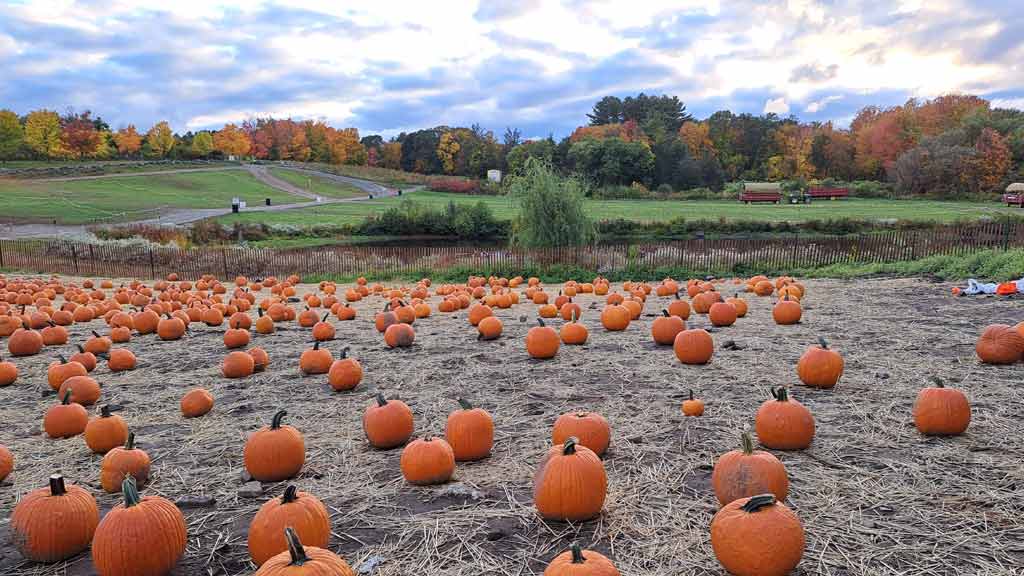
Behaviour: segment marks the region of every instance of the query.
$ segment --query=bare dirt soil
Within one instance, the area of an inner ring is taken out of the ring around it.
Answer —
[[[852,282],[808,281],[802,324],[776,327],[770,316],[773,299],[748,296],[751,312],[734,326],[713,331],[717,350],[709,366],[682,366],[670,349],[653,345],[649,326],[667,300],[651,295],[642,317],[622,333],[604,332],[598,318],[602,298],[579,296],[591,339],[585,347],[562,347],[555,360],[535,362],[526,355],[523,339],[537,312],[531,303],[495,311],[506,327],[502,339],[479,343],[465,312],[436,313],[437,296],[431,296],[432,317],[415,321],[416,341],[411,349],[388,350],[371,322],[383,299],[363,299],[354,322],[334,321],[339,336],[329,347],[336,353],[346,345],[365,368],[364,382],[352,393],[333,393],[324,376],[300,376],[297,359],[312,338],[294,323],[253,341],[271,353],[270,369],[242,381],[221,378],[222,329],[193,324],[193,336],[173,344],[138,335],[127,345],[140,359],[136,371],[112,375],[103,364],[93,373],[104,386],[101,403],[117,405],[154,461],[151,482],[143,492],[173,499],[213,497],[216,505],[185,509],[189,546],[174,575],[233,575],[253,573],[245,541],[248,524],[261,503],[282,493],[287,483],[266,484],[260,498],[241,497],[244,439],[281,409],[305,436],[308,460],[294,484],[324,500],[332,516],[331,550],[378,575],[534,575],[575,540],[610,557],[624,575],[723,574],[709,545],[709,524],[718,506],[709,482],[715,458],[734,447],[772,386],[787,385],[817,418],[817,434],[810,450],[776,453],[788,469],[791,485],[788,503],[804,522],[808,547],[796,574],[1019,574],[1024,563],[1024,444],[1020,414],[1024,401],[1024,368],[979,365],[972,347],[984,324],[1024,320],[1024,299],[951,298],[948,284],[902,279]],[[48,348],[40,356],[18,359],[20,381],[0,391],[0,441],[16,454],[16,470],[0,488],[0,573],[7,575],[95,574],[87,553],[55,567],[25,563],[7,543],[7,517],[21,494],[44,485],[55,471],[95,493],[104,512],[119,501],[99,488],[99,457],[90,453],[81,437],[52,441],[39,431],[43,412],[57,400],[46,382],[46,367],[58,351]],[[381,452],[366,445],[360,416],[377,390],[408,402],[415,414],[417,435],[443,435],[446,418],[461,395],[491,412],[497,425],[493,456],[478,463],[458,465],[454,484],[423,488],[406,485],[399,470],[400,449]],[[610,484],[604,512],[598,520],[577,525],[543,522],[532,507],[532,473],[550,443],[550,429],[558,414],[579,409],[601,412],[613,427],[612,445],[604,460]],[[973,406],[973,418],[967,434],[953,438],[921,437],[910,419],[915,396],[933,375],[965,391]],[[805,349],[823,334],[846,358],[846,373],[835,390],[815,390],[799,385],[794,366]],[[199,419],[184,420],[177,407],[182,394],[199,385],[216,395],[214,411]],[[683,418],[679,406],[690,388],[708,403],[703,418]],[[72,327],[72,344],[93,329],[107,330],[101,321]],[[708,326],[707,318],[691,317],[690,326]],[[726,340],[736,341],[737,350],[721,349]]]

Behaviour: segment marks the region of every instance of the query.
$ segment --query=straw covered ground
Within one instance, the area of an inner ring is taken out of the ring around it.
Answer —
[[[578,296],[591,335],[585,347],[563,347],[552,361],[532,361],[522,343],[536,313],[532,303],[495,311],[506,327],[502,339],[479,343],[463,312],[436,313],[415,322],[416,342],[412,349],[388,350],[371,322],[383,299],[364,298],[354,321],[340,323],[332,351],[347,345],[366,371],[363,382],[353,393],[333,393],[323,376],[302,377],[297,358],[310,342],[309,332],[293,324],[253,340],[271,353],[270,369],[242,381],[220,376],[223,329],[193,325],[194,335],[174,344],[138,335],[127,345],[140,359],[136,371],[111,375],[104,365],[94,373],[104,386],[102,402],[117,405],[154,461],[152,479],[143,492],[202,505],[185,509],[189,536],[187,551],[174,575],[251,575],[245,530],[260,504],[284,491],[285,484],[265,485],[262,497],[240,497],[245,435],[266,424],[279,408],[305,436],[308,460],[295,484],[322,499],[331,513],[333,536],[329,546],[354,566],[376,575],[534,575],[575,540],[610,557],[624,575],[723,574],[709,545],[709,524],[718,506],[709,482],[716,456],[734,448],[772,386],[787,385],[817,418],[817,434],[810,450],[778,454],[792,481],[788,503],[804,522],[808,544],[797,574],[1020,574],[1024,563],[1024,444],[1019,412],[1024,404],[1024,370],[978,364],[972,347],[984,324],[1024,320],[1024,300],[950,297],[948,285],[916,279],[852,281],[808,281],[802,324],[776,327],[769,312],[773,299],[748,296],[751,312],[732,327],[713,331],[717,352],[707,367],[683,366],[670,350],[651,343],[650,324],[666,300],[651,295],[642,318],[624,332],[609,333],[600,328],[598,298]],[[16,384],[0,390],[0,441],[16,454],[16,471],[0,488],[0,573],[13,576],[94,573],[86,553],[57,568],[25,564],[7,543],[7,519],[20,494],[45,485],[47,476],[58,471],[96,495],[104,512],[119,501],[99,488],[99,457],[91,454],[80,437],[55,442],[40,432],[41,415],[55,400],[44,375],[54,350],[17,362],[22,375]],[[400,448],[382,453],[367,446],[360,416],[376,390],[409,403],[415,414],[417,435],[443,435],[446,417],[462,395],[490,412],[496,420],[496,444],[490,459],[458,466],[453,484],[422,489],[405,484],[399,469]],[[532,506],[532,476],[550,441],[550,428],[559,413],[581,409],[601,412],[613,427],[613,443],[604,461],[610,483],[604,512],[598,520],[578,525],[542,522]],[[925,439],[913,427],[910,406],[931,375],[965,391],[973,406],[973,421],[965,436]],[[835,390],[819,391],[800,386],[794,372],[797,358],[821,334],[847,359],[846,373]],[[200,385],[217,397],[213,412],[199,419],[183,420],[177,404],[185,391]],[[708,405],[703,418],[683,418],[679,406],[691,387]],[[101,325],[73,326],[73,343]],[[691,317],[690,325],[707,326],[706,318]],[[739,349],[720,348],[729,339]]]

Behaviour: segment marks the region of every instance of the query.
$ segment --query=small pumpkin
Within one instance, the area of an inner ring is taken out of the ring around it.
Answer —
[[[553,328],[546,326],[542,319],[537,318],[538,325],[530,329],[527,333],[525,340],[526,348],[529,355],[535,359],[548,359],[552,358],[557,354],[560,344],[560,338]]]
[[[223,338],[224,345],[228,349],[235,349],[245,347],[249,345],[251,338],[249,331],[247,329],[238,327],[237,324],[225,331]]]
[[[184,553],[186,547],[187,531],[183,515],[173,502],[158,496],[140,497],[134,478],[127,476],[122,483],[123,501],[108,512],[96,529],[92,545],[92,561],[97,571],[104,576],[161,576],[170,572]]]
[[[600,317],[602,325],[607,331],[620,331],[625,330],[628,326],[632,317],[631,311],[623,306],[618,304],[611,304],[604,307],[601,313]]]
[[[332,354],[328,349],[320,347],[320,341],[314,342],[312,348],[304,351],[300,356],[299,366],[301,371],[305,374],[324,374],[328,373],[334,360]]]
[[[270,359],[268,354],[262,347],[254,347],[246,352],[253,358],[253,368],[254,372],[261,372],[265,370],[268,365],[269,367]]]
[[[734,324],[738,316],[736,309],[732,304],[721,302],[716,302],[711,305],[708,313],[711,323],[717,327],[726,327]]]
[[[292,426],[282,425],[282,421],[287,412],[281,409],[273,416],[271,424],[253,433],[247,440],[244,450],[245,467],[253,479],[263,482],[275,482],[292,478],[298,474],[305,461],[305,447],[303,434]]]
[[[201,388],[195,388],[186,393],[182,398],[180,402],[180,409],[184,418],[191,418],[200,417],[210,412],[214,405],[214,396],[208,391]]]
[[[415,333],[413,329],[409,324],[403,323],[396,323],[389,326],[385,331],[384,336],[385,342],[390,348],[403,347],[410,347],[413,343],[415,339]]]
[[[363,370],[361,365],[357,359],[347,357],[349,348],[347,347],[342,349],[339,358],[332,363],[328,372],[328,382],[333,389],[337,391],[345,391],[355,389],[361,381],[363,376]]]
[[[105,454],[115,447],[124,445],[129,433],[127,424],[120,416],[112,414],[108,405],[103,405],[101,409],[100,415],[89,420],[84,432],[85,442],[93,453]]]
[[[534,478],[534,502],[540,516],[548,520],[571,521],[575,522],[592,519],[600,514],[607,494],[607,477],[601,459],[588,448],[579,444],[575,438],[567,438],[564,443],[551,448],[540,463]]]
[[[561,415],[557,418],[552,430],[552,442],[557,445],[562,445],[571,437],[576,439],[577,444],[587,447],[599,456],[604,455],[610,443],[611,435],[610,426],[605,418],[596,412],[570,412]]]
[[[792,299],[786,294],[783,299],[777,302],[773,308],[772,313],[773,318],[778,325],[791,325],[800,322],[802,314],[802,309],[799,301]]]
[[[24,558],[35,562],[54,563],[72,557],[89,547],[99,522],[99,512],[96,500],[89,492],[78,486],[66,484],[62,475],[51,475],[48,487],[34,490],[23,496],[11,514],[10,521],[11,540],[14,546]]]
[[[130,350],[121,348],[111,350],[107,361],[109,369],[113,372],[118,372],[132,370],[136,368],[136,357]]]
[[[503,329],[503,325],[500,319],[494,316],[489,316],[480,320],[477,326],[479,340],[493,340],[498,338],[501,336]]]
[[[679,292],[678,291],[674,293],[674,299],[670,301],[667,309],[670,314],[678,317],[685,321],[689,318],[691,311],[689,303],[685,300],[680,298]]]
[[[227,378],[244,378],[252,375],[255,369],[255,361],[252,355],[248,353],[240,351],[233,351],[228,354],[223,361],[222,370],[223,375]]]
[[[785,501],[789,486],[788,475],[784,465],[771,453],[754,449],[753,441],[749,433],[743,432],[741,436],[741,448],[723,454],[714,466],[711,481],[716,497],[722,506],[739,499],[771,492],[779,501]]]
[[[83,433],[88,423],[88,414],[85,408],[80,404],[71,402],[72,390],[68,389],[60,395],[61,403],[51,407],[44,416],[43,423],[43,429],[50,438],[68,438]]]
[[[429,437],[417,439],[406,445],[402,452],[400,460],[400,467],[406,481],[414,485],[429,485],[442,484],[448,482],[454,473],[455,461],[453,450],[445,439]]]
[[[477,327],[481,321],[485,318],[494,316],[491,308],[484,304],[474,304],[469,310],[467,317],[470,324]]]
[[[0,387],[8,386],[14,383],[18,377],[18,369],[15,364],[9,361],[4,361],[2,357],[0,357]]]
[[[582,345],[586,343],[589,337],[589,332],[585,325],[578,323],[578,316],[573,312],[570,322],[563,325],[560,330],[559,335],[563,343],[570,345]]]
[[[1000,365],[1001,364],[1012,364],[1020,361],[1024,352],[1024,337],[1008,325],[1002,324],[995,324],[985,327],[976,344],[976,354],[983,363]]]
[[[71,402],[77,403],[85,406],[89,406],[96,403],[99,399],[101,395],[101,388],[98,382],[92,378],[87,376],[73,376],[63,382],[58,390],[58,397],[63,398],[66,392],[71,392]]]
[[[284,530],[289,527],[304,541],[319,548],[327,548],[331,534],[330,518],[326,508],[320,500],[311,494],[298,490],[295,485],[288,485],[281,497],[272,499],[263,504],[251,521],[248,531],[248,548],[253,562],[260,566],[273,557],[287,550],[288,546]]]
[[[140,487],[147,483],[150,475],[151,460],[148,454],[143,450],[135,447],[135,436],[133,432],[129,431],[127,439],[123,447],[119,446],[108,451],[101,462],[100,482],[103,489],[109,493],[115,493],[122,488],[124,480],[128,477],[133,478],[133,485]]]
[[[704,412],[705,406],[704,401],[700,399],[695,399],[692,388],[689,392],[689,398],[682,403],[681,410],[685,416],[702,416]]]
[[[597,552],[589,550],[582,550],[579,544],[574,541],[569,551],[564,552],[551,561],[544,571],[543,576],[620,576],[620,573],[608,558]]]
[[[68,342],[68,330],[62,326],[56,325],[52,321],[48,321],[49,325],[41,330],[40,335],[43,341],[44,346],[54,346],[63,345]],[[127,336],[130,339],[130,330],[126,330]],[[124,332],[121,336],[124,337]]]
[[[725,303],[732,305],[736,313],[736,317],[739,318],[745,317],[748,311],[748,305],[746,301],[737,294],[732,297],[727,299]]]
[[[672,345],[677,335],[686,329],[685,321],[681,317],[672,315],[667,310],[662,310],[662,316],[658,317],[652,322],[651,329],[652,337],[655,343],[661,345]]]
[[[86,341],[84,346],[85,350],[95,355],[105,354],[109,352],[112,346],[112,343],[110,339],[102,336],[95,331],[92,331],[93,336]]]
[[[841,355],[829,347],[828,343],[823,337],[819,339],[819,346],[812,346],[808,348],[798,361],[797,368],[798,377],[807,386],[826,389],[835,387],[842,375],[844,368],[844,361]]]
[[[169,315],[159,320],[157,327],[157,334],[160,339],[164,341],[172,341],[180,339],[185,333],[187,327],[184,321],[179,317]]]
[[[397,315],[391,310],[391,304],[387,303],[382,312],[377,313],[374,318],[375,326],[378,332],[383,333],[387,330],[388,327],[399,322]]]
[[[284,528],[288,550],[268,559],[253,576],[356,576],[347,563],[336,555],[328,550],[312,546],[304,546],[292,527]]]
[[[488,412],[480,408],[475,408],[466,400],[461,398],[457,400],[462,409],[451,412],[447,419],[445,437],[452,450],[456,461],[475,461],[485,458],[490,455],[493,446],[494,432],[494,426],[493,419]]]
[[[57,361],[50,364],[47,371],[47,377],[50,387],[55,390],[59,390],[62,384],[68,379],[75,376],[87,376],[88,372],[84,366],[78,362],[74,361],[69,362],[63,355],[59,355]]]
[[[275,329],[275,325],[274,321],[270,315],[264,315],[262,308],[257,307],[257,311],[258,317],[254,324],[255,331],[260,334],[265,334],[263,335],[274,333]]]
[[[765,401],[758,410],[755,420],[755,427],[759,442],[766,447],[779,450],[800,450],[809,447],[815,434],[815,421],[810,411],[799,402],[790,398],[785,387],[771,388],[773,399]]]
[[[375,397],[375,401],[365,410],[363,417],[363,424],[364,432],[371,446],[378,449],[390,449],[403,444],[408,441],[412,434],[414,425],[413,414],[408,405],[398,399],[386,400],[382,394],[378,392]]]
[[[792,572],[801,560],[805,545],[804,530],[797,516],[771,494],[763,494],[733,501],[723,507],[713,518],[711,524],[711,542],[716,558],[729,573],[738,576],[783,576]]]
[[[312,333],[313,337],[316,341],[325,341],[334,340],[336,333],[336,329],[328,320],[330,313],[326,313],[319,322],[316,323],[313,327]]]
[[[699,365],[708,363],[712,358],[714,351],[714,341],[710,334],[705,329],[688,329],[679,333],[674,340],[673,348],[678,360],[685,364]]]
[[[934,378],[934,387],[926,387],[919,392],[913,407],[913,416],[916,427],[920,433],[927,435],[936,435],[945,436],[962,434],[969,426],[971,419],[971,410],[969,402],[963,392],[954,388],[946,388],[940,379]]]
[[[76,345],[79,351],[71,356],[68,360],[71,362],[77,362],[85,367],[87,372],[91,372],[97,367],[97,357],[92,353],[87,351],[80,345]]]
[[[352,307],[347,303],[343,305],[339,305],[337,309],[336,315],[339,320],[343,321],[354,320],[356,317],[356,309]]]
[[[40,333],[34,330],[29,329],[19,328],[8,338],[8,350],[11,355],[17,357],[34,355],[39,353],[42,349],[44,345],[43,339]]]

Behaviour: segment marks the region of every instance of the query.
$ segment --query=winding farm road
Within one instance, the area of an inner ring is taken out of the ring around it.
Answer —
[[[42,180],[57,182],[135,176],[157,175],[245,169],[257,180],[277,190],[303,198],[308,201],[280,205],[247,207],[244,212],[269,212],[299,209],[330,204],[360,201],[397,195],[396,190],[375,182],[313,170],[288,166],[273,166],[282,169],[313,175],[323,179],[353,186],[368,193],[366,197],[338,198],[323,198],[309,192],[271,174],[267,165],[250,164],[239,167],[200,168],[128,173],[96,176],[65,177]],[[88,232],[86,225],[59,225],[40,223],[0,225],[0,239],[85,236]],[[184,208],[172,208],[164,211],[157,217],[123,222],[113,225],[157,225],[180,226],[204,219],[231,214],[231,208],[198,209]],[[419,187],[408,190],[413,191]]]

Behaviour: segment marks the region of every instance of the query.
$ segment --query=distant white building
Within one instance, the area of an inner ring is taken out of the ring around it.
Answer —
[[[502,171],[495,169],[491,169],[487,171],[487,179],[493,182],[500,183],[502,178]]]

